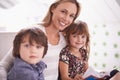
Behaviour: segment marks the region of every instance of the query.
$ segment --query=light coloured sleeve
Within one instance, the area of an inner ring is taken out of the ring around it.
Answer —
[[[12,63],[13,63],[14,57],[12,55],[12,47],[8,52],[3,58],[0,62],[0,80],[7,80],[7,73],[11,67]]]

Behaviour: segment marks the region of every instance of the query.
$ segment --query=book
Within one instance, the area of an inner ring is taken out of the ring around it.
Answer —
[[[95,70],[91,67],[89,67],[86,71],[83,76],[83,78],[86,78],[90,76],[94,76],[100,78],[101,77],[98,71]]]
[[[89,67],[83,76],[84,80],[103,80],[105,79],[101,79],[106,75],[107,75],[109,74],[99,72],[95,70],[91,67]]]

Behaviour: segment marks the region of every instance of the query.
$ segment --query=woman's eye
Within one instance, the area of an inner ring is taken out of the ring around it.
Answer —
[[[62,10],[61,12],[64,14],[66,14],[66,11]]]
[[[70,15],[70,17],[74,19],[76,17],[74,15]]]

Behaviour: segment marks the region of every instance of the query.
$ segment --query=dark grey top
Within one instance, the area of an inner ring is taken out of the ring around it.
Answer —
[[[26,62],[19,58],[16,58],[13,64],[14,64],[11,69],[8,73],[7,78],[7,80],[44,80],[43,70],[48,66],[42,61],[41,61],[35,65],[26,63]]]

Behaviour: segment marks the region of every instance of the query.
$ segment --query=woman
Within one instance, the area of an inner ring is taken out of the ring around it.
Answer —
[[[47,54],[44,58],[43,61],[47,64],[47,68],[44,73],[45,79],[46,80],[57,80],[58,74],[58,66],[59,56],[60,50],[64,47],[65,47],[66,44],[62,33],[60,32],[63,30],[68,26],[76,19],[79,14],[80,10],[80,6],[78,2],[75,0],[55,0],[57,1],[52,4],[51,5],[49,9],[48,13],[44,19],[43,20],[43,24],[37,25],[37,27],[41,27],[40,28],[46,35],[48,39],[48,49]],[[9,69],[12,63],[14,58],[13,57],[12,55],[11,57],[11,53],[8,53],[2,61],[1,60],[0,67],[0,80],[6,80],[7,72],[8,70],[9,72]]]

